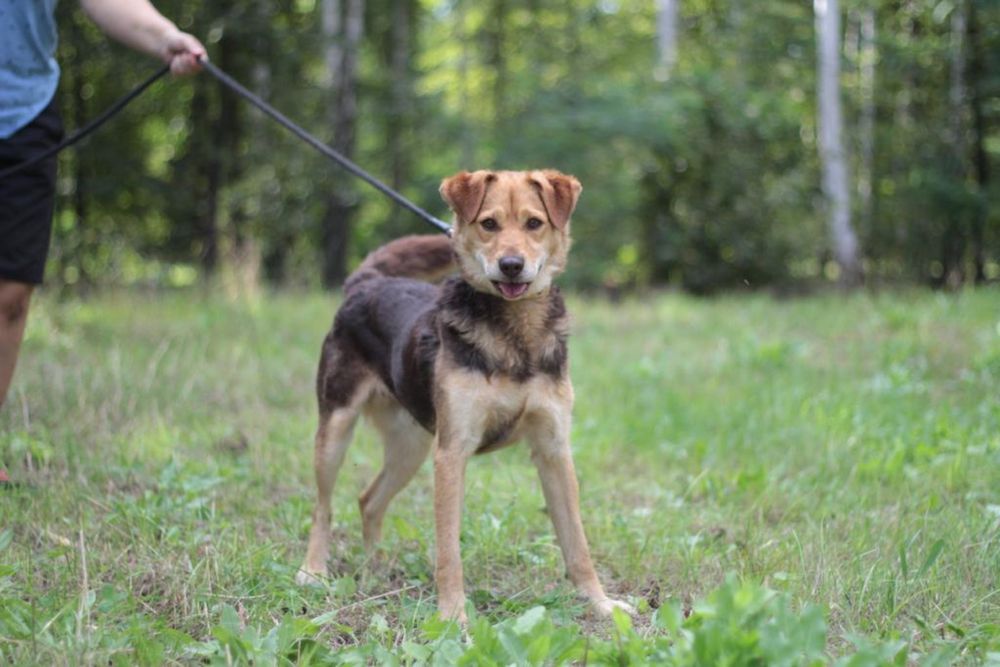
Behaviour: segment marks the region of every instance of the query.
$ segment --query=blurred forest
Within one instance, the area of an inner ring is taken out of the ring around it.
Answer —
[[[843,229],[856,239],[856,269],[869,284],[911,283],[947,287],[1000,280],[1000,2],[985,0],[772,0],[757,2],[707,0],[159,0],[158,9],[205,42],[213,61],[301,124],[424,207],[450,220],[436,190],[441,179],[461,169],[554,167],[578,176],[585,188],[574,222],[574,257],[565,282],[579,288],[625,288],[673,285],[701,294],[729,288],[807,286],[843,278],[846,267],[829,228],[818,128],[818,14],[822,6],[837,14],[831,31],[842,116]],[[427,231],[420,221],[326,161],[205,75],[159,83],[84,147],[63,153],[49,282],[74,291],[96,285],[184,286],[222,278],[255,285],[335,286],[366,251],[399,234]],[[60,2],[61,103],[67,128],[78,127],[151,72],[156,64],[106,40],[72,1]]]

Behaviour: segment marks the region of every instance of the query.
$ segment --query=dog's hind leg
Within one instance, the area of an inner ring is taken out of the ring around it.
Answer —
[[[359,412],[356,407],[345,407],[333,411],[326,418],[322,418],[315,439],[314,463],[317,488],[317,497],[312,518],[312,524],[306,557],[296,579],[299,584],[316,583],[317,578],[326,575],[326,564],[329,554],[331,511],[331,497],[336,478],[351,440],[353,431]]]
[[[338,363],[343,357],[324,345],[324,356],[321,362],[318,383],[318,392],[320,408],[320,421],[315,440],[314,462],[317,493],[306,558],[296,578],[299,584],[317,583],[318,578],[326,575],[326,564],[329,554],[331,511],[331,497],[338,472],[341,466],[362,406],[368,399],[374,387],[374,379],[366,369],[360,368],[350,362]]]
[[[393,498],[414,476],[429,452],[432,438],[393,397],[386,395],[375,395],[365,407],[365,414],[378,431],[383,442],[384,458],[383,467],[376,477],[359,497],[365,549],[371,551],[380,538],[383,519],[387,508]]]

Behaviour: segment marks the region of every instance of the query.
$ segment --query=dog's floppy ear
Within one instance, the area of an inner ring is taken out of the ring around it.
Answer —
[[[483,205],[489,182],[496,180],[496,175],[492,172],[485,170],[471,172],[464,171],[443,180],[439,190],[442,197],[457,216],[459,223],[473,221]]]
[[[559,229],[565,228],[577,203],[582,187],[578,180],[573,176],[564,174],[555,170],[532,171],[528,179],[538,191],[551,222]]]

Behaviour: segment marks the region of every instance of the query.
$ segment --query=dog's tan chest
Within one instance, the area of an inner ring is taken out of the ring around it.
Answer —
[[[486,453],[525,438],[542,438],[554,436],[569,420],[573,398],[572,387],[567,379],[540,375],[523,382],[502,376],[490,376],[474,371],[450,369],[441,378],[438,395],[439,432],[445,440],[458,443],[470,453]]]

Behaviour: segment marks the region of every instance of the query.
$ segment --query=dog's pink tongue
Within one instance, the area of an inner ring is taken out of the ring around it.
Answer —
[[[528,283],[510,283],[500,282],[498,285],[501,292],[507,298],[517,298],[526,292],[528,288]]]

